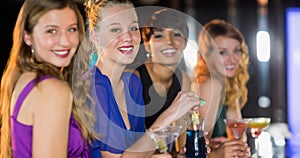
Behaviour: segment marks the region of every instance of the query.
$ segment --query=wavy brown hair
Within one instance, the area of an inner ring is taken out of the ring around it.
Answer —
[[[63,81],[65,81],[71,86],[73,84],[74,91],[78,90],[77,88],[81,87],[80,90],[84,89],[85,92],[88,92],[88,87],[86,82],[80,82],[84,80],[82,79],[72,81],[72,72],[74,64],[74,60],[73,58],[69,67],[59,68],[49,63],[41,62],[37,61],[32,54],[30,46],[26,45],[24,41],[24,31],[31,35],[35,26],[40,18],[48,12],[55,9],[62,9],[68,7],[74,11],[76,15],[80,41],[83,41],[85,37],[84,22],[76,3],[71,0],[25,0],[20,10],[13,32],[13,43],[8,61],[1,80],[0,102],[1,118],[0,116],[1,128],[0,158],[8,158],[12,157],[10,123],[10,104],[13,91],[18,80],[22,73],[27,72],[32,72],[36,73],[36,79],[35,77],[36,84],[40,77],[46,75],[53,76]],[[86,95],[74,95],[74,101],[75,105],[72,109],[72,113],[79,124],[81,128],[82,133],[85,140],[89,140],[89,137],[93,136],[93,123],[92,125],[93,116],[90,111],[85,110],[86,106],[85,102],[87,98]],[[85,54],[80,54],[80,56],[84,59]],[[89,118],[89,120],[84,120],[80,118]],[[88,62],[86,60],[86,68]],[[74,55],[78,57],[78,54]]]
[[[248,67],[249,63],[249,59],[248,48],[244,38],[240,31],[234,27],[229,23],[219,19],[214,19],[203,26],[203,29],[199,35],[198,41],[199,43],[199,51],[200,51],[198,60],[197,64],[195,68],[195,77],[200,84],[210,77],[210,72],[206,62],[203,58],[202,55],[206,56],[213,52],[215,45],[214,39],[219,36],[223,36],[227,37],[232,38],[240,42],[242,51],[242,58],[238,68],[234,77],[230,78],[226,77],[226,89],[225,106],[235,106],[236,99],[240,100],[239,101],[240,108],[243,108],[247,100],[248,89],[247,89],[246,85],[249,79]]]

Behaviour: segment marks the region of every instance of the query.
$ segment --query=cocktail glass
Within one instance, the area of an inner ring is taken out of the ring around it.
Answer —
[[[250,118],[249,121],[248,127],[249,127],[252,138],[253,137],[255,141],[255,149],[254,153],[250,156],[253,157],[259,157],[259,145],[258,138],[260,135],[263,129],[269,125],[271,121],[271,119],[267,117],[258,117],[256,118]]]
[[[155,128],[151,128],[147,130],[147,132],[150,137],[154,142],[156,145],[156,146],[160,153],[171,153],[171,152],[175,145],[175,142],[179,135],[180,131],[182,128],[182,126],[178,125],[172,125],[163,127]]]
[[[232,136],[233,134],[234,139],[240,139],[244,133],[248,126],[249,120],[250,119],[224,119],[224,121],[229,129],[230,129]]]

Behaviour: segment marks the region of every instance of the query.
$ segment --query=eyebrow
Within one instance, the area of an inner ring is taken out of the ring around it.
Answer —
[[[122,25],[121,24],[120,22],[116,22],[111,24],[107,25],[109,26],[118,25]],[[138,24],[138,20],[137,22],[136,20],[131,23],[132,24]]]
[[[51,24],[50,25],[46,25],[45,28],[52,27],[56,27],[56,28],[61,26]],[[68,27],[75,26],[77,26],[77,23],[73,23],[73,24],[68,25]]]
[[[217,48],[220,50],[229,50],[227,48],[219,47]]]
[[[161,32],[165,30],[169,30],[171,32],[175,33],[179,33],[183,34],[183,32],[179,29],[174,28],[170,27],[162,28],[160,27],[156,27],[152,30],[159,32]]]
[[[78,23],[74,23],[69,25],[70,26],[76,25],[77,27]]]
[[[120,25],[122,24],[118,22],[117,22],[110,24],[107,26]]]

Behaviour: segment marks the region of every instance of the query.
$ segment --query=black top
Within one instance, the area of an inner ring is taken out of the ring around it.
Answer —
[[[172,77],[172,83],[167,94],[167,96],[162,96],[158,95],[153,86],[152,87],[153,83],[149,74],[144,64],[135,69],[140,73],[140,75],[143,86],[143,96],[145,104],[145,112],[146,116],[145,120],[146,128],[148,129],[155,121],[161,113],[169,107],[177,95],[180,90],[181,92],[182,75],[180,70],[176,68],[175,72]]]

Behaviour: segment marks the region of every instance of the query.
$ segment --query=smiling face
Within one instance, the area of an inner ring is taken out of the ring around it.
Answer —
[[[97,45],[100,50],[99,55],[102,60],[111,61],[115,63],[126,65],[133,62],[137,54],[139,48],[140,40],[140,35],[138,22],[136,13],[134,9],[125,5],[115,5],[117,6],[106,7],[101,10],[101,15],[102,21],[98,25],[99,31],[95,30],[91,32],[93,42]]]
[[[60,10],[51,10],[41,17],[40,18],[34,28],[32,34],[28,34],[27,32],[24,32],[24,40],[34,51],[35,58],[39,61],[46,62],[52,64],[58,67],[64,67],[69,65],[77,49],[79,42],[79,34],[77,24],[77,19],[76,15],[74,11],[68,7]]]
[[[238,40],[224,36],[217,36],[214,40],[219,51],[218,52],[214,52],[216,58],[214,58],[215,66],[218,72],[223,76],[230,77],[228,78],[234,77],[237,69],[238,68],[241,61],[242,55],[241,43]]]
[[[152,61],[156,63],[159,63],[165,65],[177,65],[182,56],[183,51],[186,45],[186,40],[183,34],[180,30],[176,29],[167,28],[165,29],[156,28],[147,43],[145,43],[145,47],[146,51],[152,54]]]

